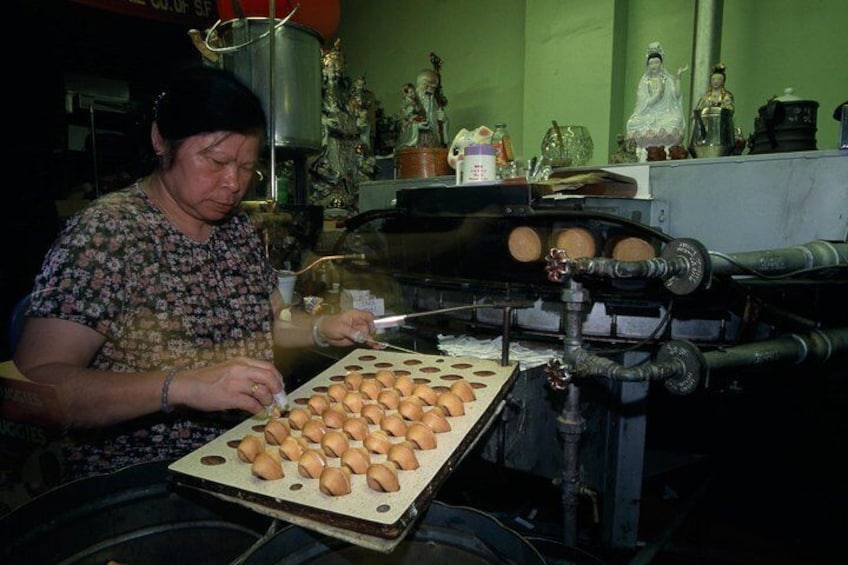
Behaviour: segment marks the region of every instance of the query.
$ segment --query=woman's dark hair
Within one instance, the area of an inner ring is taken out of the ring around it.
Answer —
[[[653,52],[648,55],[646,59],[646,63],[650,61],[652,59],[659,59],[662,63],[663,59],[663,56],[658,52]]]
[[[202,66],[182,70],[167,84],[154,103],[153,117],[163,138],[174,145],[193,135],[223,131],[245,134],[259,133],[264,138],[266,131],[266,117],[259,98],[231,72],[212,67]]]

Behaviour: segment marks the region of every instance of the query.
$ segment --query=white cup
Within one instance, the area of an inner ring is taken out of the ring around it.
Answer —
[[[293,303],[293,299],[294,289],[297,277],[293,271],[281,270],[277,272],[278,288],[283,300],[284,304],[288,305]]]
[[[458,162],[458,166],[456,170],[457,184],[492,181],[496,180],[496,150],[493,146],[486,144],[473,144],[466,147],[463,154],[463,159]]]

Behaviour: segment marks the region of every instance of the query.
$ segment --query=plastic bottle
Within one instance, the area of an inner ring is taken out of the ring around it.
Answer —
[[[500,168],[514,161],[514,157],[512,144],[510,136],[507,130],[506,124],[501,122],[496,124],[491,143],[496,149],[496,166]]]
[[[333,282],[331,286],[327,291],[326,296],[327,313],[334,314],[341,312],[340,299],[341,292],[340,291],[340,282]]]

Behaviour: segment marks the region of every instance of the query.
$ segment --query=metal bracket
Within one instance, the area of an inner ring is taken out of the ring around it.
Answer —
[[[695,239],[683,238],[673,240],[667,243],[662,250],[661,257],[667,261],[682,260],[686,262],[687,267],[682,275],[674,275],[664,280],[664,286],[675,295],[687,295],[701,289],[708,288],[712,275],[712,268],[709,253],[705,246]]]
[[[670,393],[677,395],[687,395],[692,393],[697,389],[702,375],[706,373],[708,369],[707,361],[701,351],[693,343],[681,340],[667,342],[661,347],[657,355],[657,362],[679,361],[682,365],[682,371],[664,380],[663,384]]]

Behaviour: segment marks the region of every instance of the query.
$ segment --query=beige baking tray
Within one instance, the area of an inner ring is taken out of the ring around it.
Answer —
[[[283,461],[284,477],[278,480],[262,480],[252,475],[249,464],[238,459],[236,446],[248,433],[262,438],[264,425],[269,419],[264,412],[247,419],[211,442],[173,463],[169,468],[176,483],[200,489],[258,512],[318,531],[363,547],[389,552],[400,542],[445,480],[502,408],[503,400],[519,371],[516,363],[503,366],[494,361],[467,357],[453,357],[356,349],[289,395],[289,407],[304,407],[312,395],[325,393],[331,384],[342,382],[349,371],[357,371],[366,378],[383,369],[410,376],[416,383],[426,383],[438,391],[447,390],[453,382],[463,379],[472,385],[477,399],[464,404],[465,414],[448,418],[452,431],[437,434],[436,449],[415,451],[421,467],[413,471],[398,471],[400,490],[393,493],[376,492],[368,486],[364,475],[352,475],[351,480],[352,493],[342,496],[329,496],[319,490],[318,479],[303,478],[298,472],[296,462]],[[326,463],[331,466],[340,466],[340,459],[329,457]],[[371,455],[372,462],[385,461],[386,455]],[[361,445],[362,441],[350,441],[351,446]],[[393,443],[405,438],[392,438]],[[318,443],[309,446],[320,449]]]

